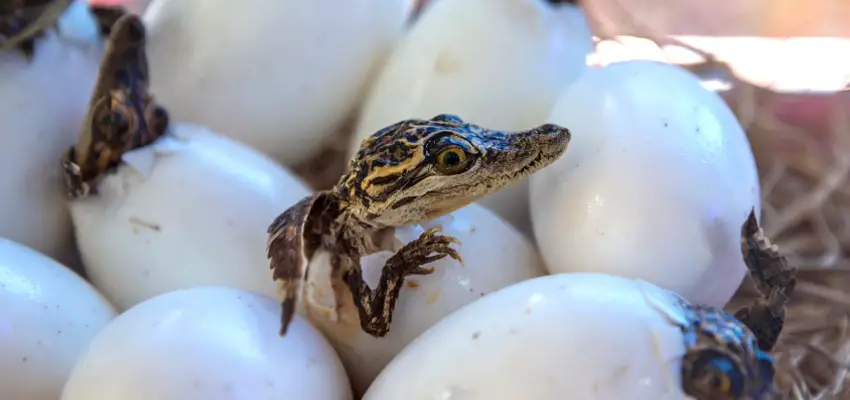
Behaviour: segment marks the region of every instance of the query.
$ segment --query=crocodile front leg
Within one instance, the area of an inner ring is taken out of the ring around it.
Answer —
[[[425,232],[417,239],[405,245],[385,263],[377,288],[371,289],[363,278],[358,257],[340,256],[338,262],[347,264],[340,265],[343,279],[351,290],[359,314],[362,330],[375,337],[383,337],[389,332],[394,309],[401,289],[406,277],[416,275],[427,275],[433,273],[433,267],[425,268],[424,265],[441,259],[447,256],[462,263],[460,255],[451,245],[460,243],[457,239],[439,234],[441,228],[432,228]]]

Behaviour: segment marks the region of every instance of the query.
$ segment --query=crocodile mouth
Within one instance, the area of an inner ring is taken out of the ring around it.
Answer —
[[[527,163],[520,170],[516,172],[516,175],[523,177],[530,175],[535,172],[544,167],[548,166],[549,162],[545,159],[543,152],[537,152],[537,154]]]

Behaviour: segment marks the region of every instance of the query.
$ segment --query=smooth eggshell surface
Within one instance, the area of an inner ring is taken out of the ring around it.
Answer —
[[[685,352],[684,338],[674,321],[681,321],[683,317],[678,298],[671,293],[645,282],[607,275],[578,273],[551,275],[520,283],[490,294],[446,317],[405,348],[382,372],[364,396],[363,400],[422,400],[445,399],[484,400],[530,399],[541,400],[679,400],[688,399],[679,387],[681,359]]]
[[[0,399],[53,400],[58,398],[73,366],[95,336],[115,315],[113,308],[94,288],[69,269],[44,255],[15,242],[0,238]]]
[[[79,262],[73,240],[71,222],[68,213],[59,160],[74,143],[86,111],[98,70],[102,48],[93,17],[87,10],[86,1],[78,0],[73,3],[58,22],[59,30],[48,30],[43,38],[36,40],[35,57],[29,63],[20,53],[13,51],[0,53],[0,131],[4,137],[0,149],[0,167],[5,173],[0,174],[0,222],[0,236],[16,241],[56,259],[68,266],[77,269]]]
[[[465,120],[491,129],[524,130],[544,123],[559,94],[585,70],[585,56],[592,51],[593,42],[582,11],[570,5],[553,5],[537,0],[441,0],[429,5],[394,51],[378,76],[364,105],[350,153],[354,154],[363,139],[384,127],[408,118],[430,118],[443,113],[456,114]],[[531,233],[528,211],[528,181],[520,181],[480,201],[525,233]]]
[[[457,248],[463,259],[463,265],[451,259],[444,259],[431,264],[436,270],[432,275],[409,277],[402,290],[395,310],[390,332],[382,338],[375,338],[361,331],[357,312],[349,295],[341,301],[342,308],[337,321],[312,309],[308,315],[312,323],[320,329],[336,348],[348,370],[356,392],[362,393],[380,371],[399,351],[416,337],[451,312],[491,292],[520,281],[534,278],[543,274],[541,262],[535,250],[528,240],[507,223],[486,208],[473,204],[422,226],[398,229],[396,236],[402,243],[407,243],[429,227],[443,226],[443,234],[457,238],[462,244]],[[310,282],[317,291],[307,290],[319,304],[332,304],[328,297],[320,293],[332,293],[327,281],[329,266],[327,253],[323,253],[310,264]],[[386,251],[365,257],[362,263],[364,274],[371,287],[376,287],[384,262],[394,253]]]
[[[338,130],[358,105],[363,91],[403,31],[413,3],[409,0],[217,0],[155,0],[146,10],[144,18],[149,34],[147,51],[150,61],[152,91],[176,120],[202,124],[267,153],[289,167],[306,160]]]
[[[535,237],[549,272],[599,272],[643,279],[679,293],[692,302],[720,307],[726,304],[740,284],[746,271],[741,253],[740,229],[752,208],[760,209],[760,192],[757,170],[747,137],[731,111],[718,95],[703,88],[695,76],[678,67],[650,61],[629,61],[590,71],[566,91],[549,119],[572,130],[573,137],[570,147],[561,159],[532,178],[531,198]]]
[[[350,400],[352,396],[344,370],[332,348],[316,329],[297,316],[284,338],[278,336],[280,307],[275,300],[256,294],[222,287],[206,287],[181,290],[161,295],[139,304],[118,317],[99,334],[74,369],[62,395],[62,400],[175,400],[182,399],[227,400],[247,399]]]
[[[74,201],[70,205],[80,252],[91,280],[122,310],[143,300],[168,291],[194,286],[223,285],[275,296],[276,290],[272,281],[266,254],[267,228],[277,215],[311,192],[296,177],[266,157],[246,146],[196,125],[172,124],[168,135],[153,145],[124,155],[125,164],[100,182],[98,195]]]

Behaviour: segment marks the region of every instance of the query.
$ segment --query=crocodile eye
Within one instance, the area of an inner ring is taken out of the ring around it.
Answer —
[[[470,159],[464,150],[458,147],[450,147],[438,152],[436,159],[436,168],[439,173],[446,175],[452,175],[462,172],[468,168]]]
[[[123,92],[115,90],[110,94],[108,102],[102,103],[104,107],[97,112],[100,117],[97,122],[102,128],[104,132],[109,132],[109,138],[124,143],[127,136],[135,133],[139,128],[138,116],[131,107],[127,105],[127,96]]]
[[[426,154],[433,164],[437,173],[444,175],[453,175],[461,173],[469,169],[479,154],[470,142],[452,133],[441,133],[431,138],[426,144]]]
[[[136,125],[136,116],[125,104],[114,104],[111,115],[111,123],[114,130],[116,132],[121,136],[133,133],[138,128]]]
[[[684,360],[686,373],[682,376],[684,388],[689,395],[699,398],[722,399],[738,399],[743,396],[746,384],[748,378],[737,363],[727,355],[719,351],[713,350],[703,350],[689,356]]]

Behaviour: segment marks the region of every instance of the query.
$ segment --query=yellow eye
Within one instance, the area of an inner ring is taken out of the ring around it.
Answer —
[[[730,377],[724,374],[716,375],[713,383],[715,389],[717,393],[730,394],[731,390],[731,382]]]
[[[436,158],[436,168],[440,173],[448,175],[460,173],[465,170],[468,165],[469,158],[463,149],[456,147],[449,147],[439,152]]]
[[[753,380],[732,357],[717,349],[705,349],[696,351],[689,352],[683,361],[682,386],[686,394],[694,398],[707,399],[740,399],[748,389],[748,386]]]
[[[110,103],[110,111],[108,115],[101,123],[109,126],[103,126],[105,132],[111,132],[115,139],[121,138],[125,138],[129,135],[135,134],[139,128],[136,114],[125,101],[125,97],[113,94]]]

